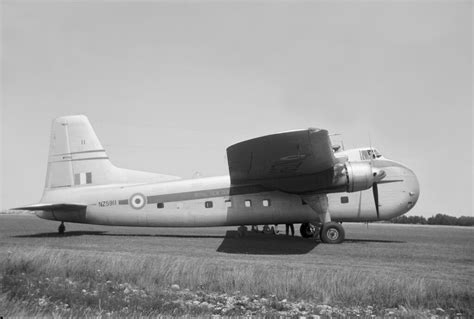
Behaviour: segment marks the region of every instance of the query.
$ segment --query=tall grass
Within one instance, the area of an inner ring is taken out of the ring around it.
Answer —
[[[123,306],[120,293],[126,284],[137,291],[136,300],[128,300],[127,304],[139,309],[142,313],[162,308],[164,304],[156,304],[159,296],[172,284],[177,284],[184,288],[222,293],[231,293],[236,291],[248,295],[274,295],[292,300],[301,299],[317,303],[349,306],[370,305],[380,308],[396,307],[400,305],[414,309],[421,308],[454,308],[468,314],[473,310],[472,289],[467,282],[465,285],[425,277],[399,276],[394,278],[386,274],[369,271],[354,270],[350,268],[318,269],[299,269],[280,264],[266,263],[254,263],[206,259],[201,257],[157,256],[60,250],[42,249],[33,250],[21,249],[13,251],[0,261],[1,287],[2,297],[0,301],[4,306],[9,302],[29,303],[32,299],[45,296],[59,304],[74,304],[85,309]],[[117,301],[109,296],[113,295],[117,296]],[[98,300],[102,300],[102,304],[97,304]]]

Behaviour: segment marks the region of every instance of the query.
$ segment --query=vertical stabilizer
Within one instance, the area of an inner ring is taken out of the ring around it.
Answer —
[[[179,179],[178,177],[118,168],[111,163],[105,151],[86,116],[81,115],[59,117],[53,120],[48,161],[48,168],[45,188],[48,189],[70,187],[77,187],[118,183],[136,183],[159,182]]]
[[[92,184],[102,184],[107,182],[104,175],[99,173],[101,171],[109,171],[112,166],[106,153],[96,135],[87,118],[81,114],[76,116],[68,116],[57,118],[53,121],[52,126],[48,164],[48,170],[46,182],[46,188],[68,187]]]

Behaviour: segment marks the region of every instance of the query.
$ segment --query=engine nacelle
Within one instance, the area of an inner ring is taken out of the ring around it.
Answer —
[[[334,183],[336,185],[344,186],[346,192],[354,192],[368,189],[372,187],[374,183],[378,182],[385,177],[385,173],[383,170],[373,167],[370,162],[350,162],[348,161],[343,164],[339,164],[339,167],[336,168],[336,171]]]
[[[347,184],[347,192],[354,192],[368,189],[373,186],[374,180],[374,174],[372,166],[367,162],[346,162],[345,166],[346,168]]]

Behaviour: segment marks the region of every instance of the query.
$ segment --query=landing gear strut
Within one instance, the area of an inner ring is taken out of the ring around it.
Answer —
[[[58,232],[60,235],[64,234],[65,230],[65,227],[64,222],[61,222],[60,226],[58,228]]]

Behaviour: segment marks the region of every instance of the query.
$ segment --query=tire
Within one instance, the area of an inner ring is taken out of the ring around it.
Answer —
[[[302,223],[300,227],[300,233],[303,238],[309,238],[314,237],[314,236],[316,233],[316,228],[313,224],[309,223]]]
[[[320,237],[322,242],[329,244],[339,244],[343,242],[345,238],[345,233],[344,229],[341,224],[334,222],[330,222],[324,224],[321,230]]]

